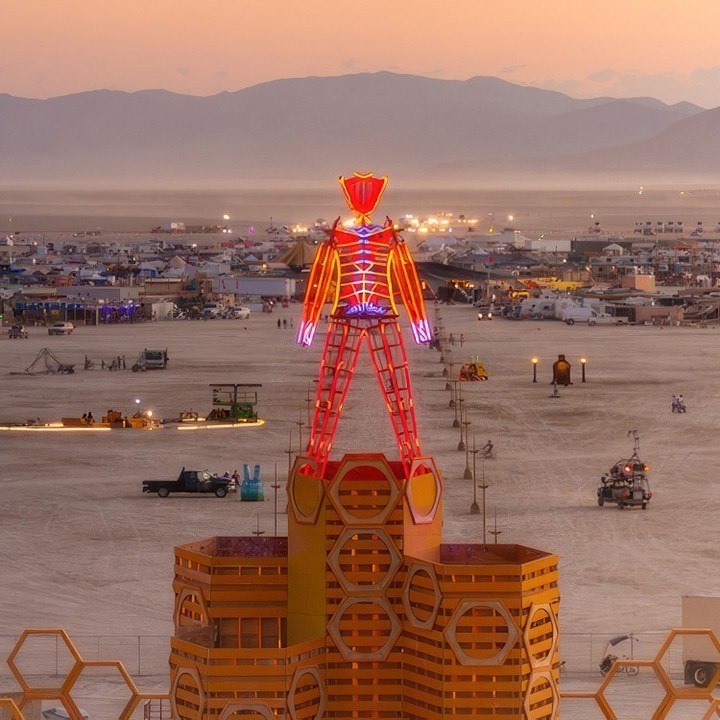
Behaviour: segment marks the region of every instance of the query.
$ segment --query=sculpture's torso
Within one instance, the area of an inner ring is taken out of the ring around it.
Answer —
[[[346,230],[336,230],[333,239],[339,264],[339,275],[336,300],[333,312],[334,317],[374,318],[392,316],[397,314],[393,303],[389,267],[394,239],[392,229],[375,226],[362,226]]]

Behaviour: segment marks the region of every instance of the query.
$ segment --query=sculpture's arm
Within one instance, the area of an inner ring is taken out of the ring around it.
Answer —
[[[296,342],[303,346],[309,347],[312,343],[323,308],[326,301],[331,282],[333,278],[333,271],[336,265],[335,260],[335,251],[333,234],[329,239],[319,246],[309,276],[303,306],[303,311],[296,338]]]
[[[396,234],[394,246],[391,255],[391,272],[393,273],[397,289],[400,295],[411,323],[411,329],[415,340],[417,344],[429,343],[432,339],[430,325],[428,320],[422,295],[422,288],[415,264],[405,241]]]

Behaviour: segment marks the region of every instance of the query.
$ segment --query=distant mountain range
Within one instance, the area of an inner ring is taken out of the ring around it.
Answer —
[[[324,179],[356,169],[371,169],[411,181],[430,179],[488,184],[510,180],[552,180],[554,176],[654,181],[716,176],[720,154],[720,108],[708,111],[689,103],[668,105],[652,98],[615,99],[611,98],[575,99],[561,93],[513,84],[491,76],[454,81],[382,72],[322,78],[315,77],[272,81],[235,92],[205,97],[181,95],[162,90],[127,92],[100,90],[41,100],[0,95],[0,184],[21,182],[120,185],[166,184],[190,186],[208,182],[227,184],[299,179]]]

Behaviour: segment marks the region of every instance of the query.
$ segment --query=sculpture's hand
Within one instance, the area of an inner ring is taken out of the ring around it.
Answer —
[[[427,319],[424,318],[411,322],[411,328],[416,344],[427,344],[431,342],[432,338],[429,322]]]
[[[316,326],[310,321],[306,322],[302,321],[299,326],[296,338],[296,342],[303,347],[311,347],[316,330]]]

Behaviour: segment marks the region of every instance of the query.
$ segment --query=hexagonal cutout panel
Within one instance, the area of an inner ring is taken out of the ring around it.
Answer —
[[[383,528],[365,529],[346,528],[339,536],[327,559],[328,564],[347,593],[370,593],[383,592],[389,585],[402,563],[402,558],[387,532]]]
[[[349,597],[343,601],[328,624],[328,632],[345,660],[385,660],[402,632],[401,625],[388,601],[384,597],[362,598]]]
[[[287,698],[288,711],[292,720],[317,720],[324,715],[326,700],[324,685],[318,667],[302,667],[297,669],[293,678]]]
[[[347,458],[342,461],[335,477],[328,491],[328,495],[337,512],[345,524],[351,526],[381,524],[387,519],[397,503],[400,493],[394,474],[388,463],[382,458],[375,459]]]

